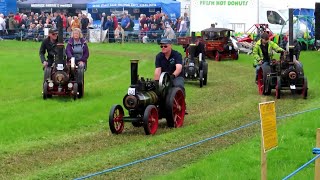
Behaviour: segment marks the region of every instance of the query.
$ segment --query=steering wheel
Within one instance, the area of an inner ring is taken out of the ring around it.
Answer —
[[[166,95],[166,94],[168,90],[172,85],[171,79],[169,73],[165,72],[162,72],[159,79],[159,91],[163,96]]]

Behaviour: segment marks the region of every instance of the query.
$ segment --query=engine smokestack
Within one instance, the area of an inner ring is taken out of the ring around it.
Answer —
[[[131,60],[131,87],[135,87],[137,85],[138,79],[138,64],[139,60]]]
[[[293,32],[293,13],[294,9],[290,8],[289,11],[289,38],[288,36],[289,42],[288,40],[289,46],[289,53],[290,61],[293,61],[294,47]]]
[[[189,48],[189,53],[191,61],[195,60],[194,59],[195,51],[196,47],[195,42],[196,41],[195,32],[192,32],[191,35],[191,42]]]
[[[60,15],[59,14],[56,18],[58,33],[58,41],[57,45],[58,51],[58,55],[56,59],[56,64],[63,64],[65,68],[64,52],[64,48],[63,33],[63,24],[62,19]]]

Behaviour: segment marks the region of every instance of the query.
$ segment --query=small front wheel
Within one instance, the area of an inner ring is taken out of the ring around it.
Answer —
[[[153,105],[148,105],[144,112],[143,121],[143,125],[145,132],[146,135],[155,134],[158,128],[158,113],[157,108]]]
[[[124,116],[124,112],[122,106],[118,105],[114,105],[111,109],[109,115],[109,125],[110,129],[113,134],[121,134],[124,128],[124,122],[123,118]]]
[[[172,89],[168,95],[166,102],[167,112],[167,117],[166,115],[167,123],[168,127],[173,127],[177,128],[182,126],[184,121],[185,112],[186,108],[185,99],[183,91],[179,88],[176,87]]]

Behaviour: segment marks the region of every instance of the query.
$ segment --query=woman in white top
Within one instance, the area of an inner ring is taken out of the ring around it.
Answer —
[[[188,32],[187,23],[184,19],[184,17],[180,17],[181,21],[180,23],[180,27],[178,33],[179,31],[179,37],[183,37],[186,36],[187,30]]]
[[[166,25],[166,27],[164,33],[163,38],[170,39],[171,40],[176,39],[176,36],[174,31],[171,27],[170,25]]]
[[[5,35],[6,27],[6,23],[4,17],[4,15],[2,14],[0,14],[0,36],[1,36]]]

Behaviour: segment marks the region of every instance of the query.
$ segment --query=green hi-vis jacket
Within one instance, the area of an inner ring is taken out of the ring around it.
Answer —
[[[261,44],[261,39],[257,41],[253,49],[254,62],[253,65],[256,66],[260,60],[263,60],[263,54],[260,46]],[[275,43],[271,41],[269,41],[268,44],[269,44],[268,47],[268,53],[271,61],[273,58],[273,51],[280,52],[285,51]]]

